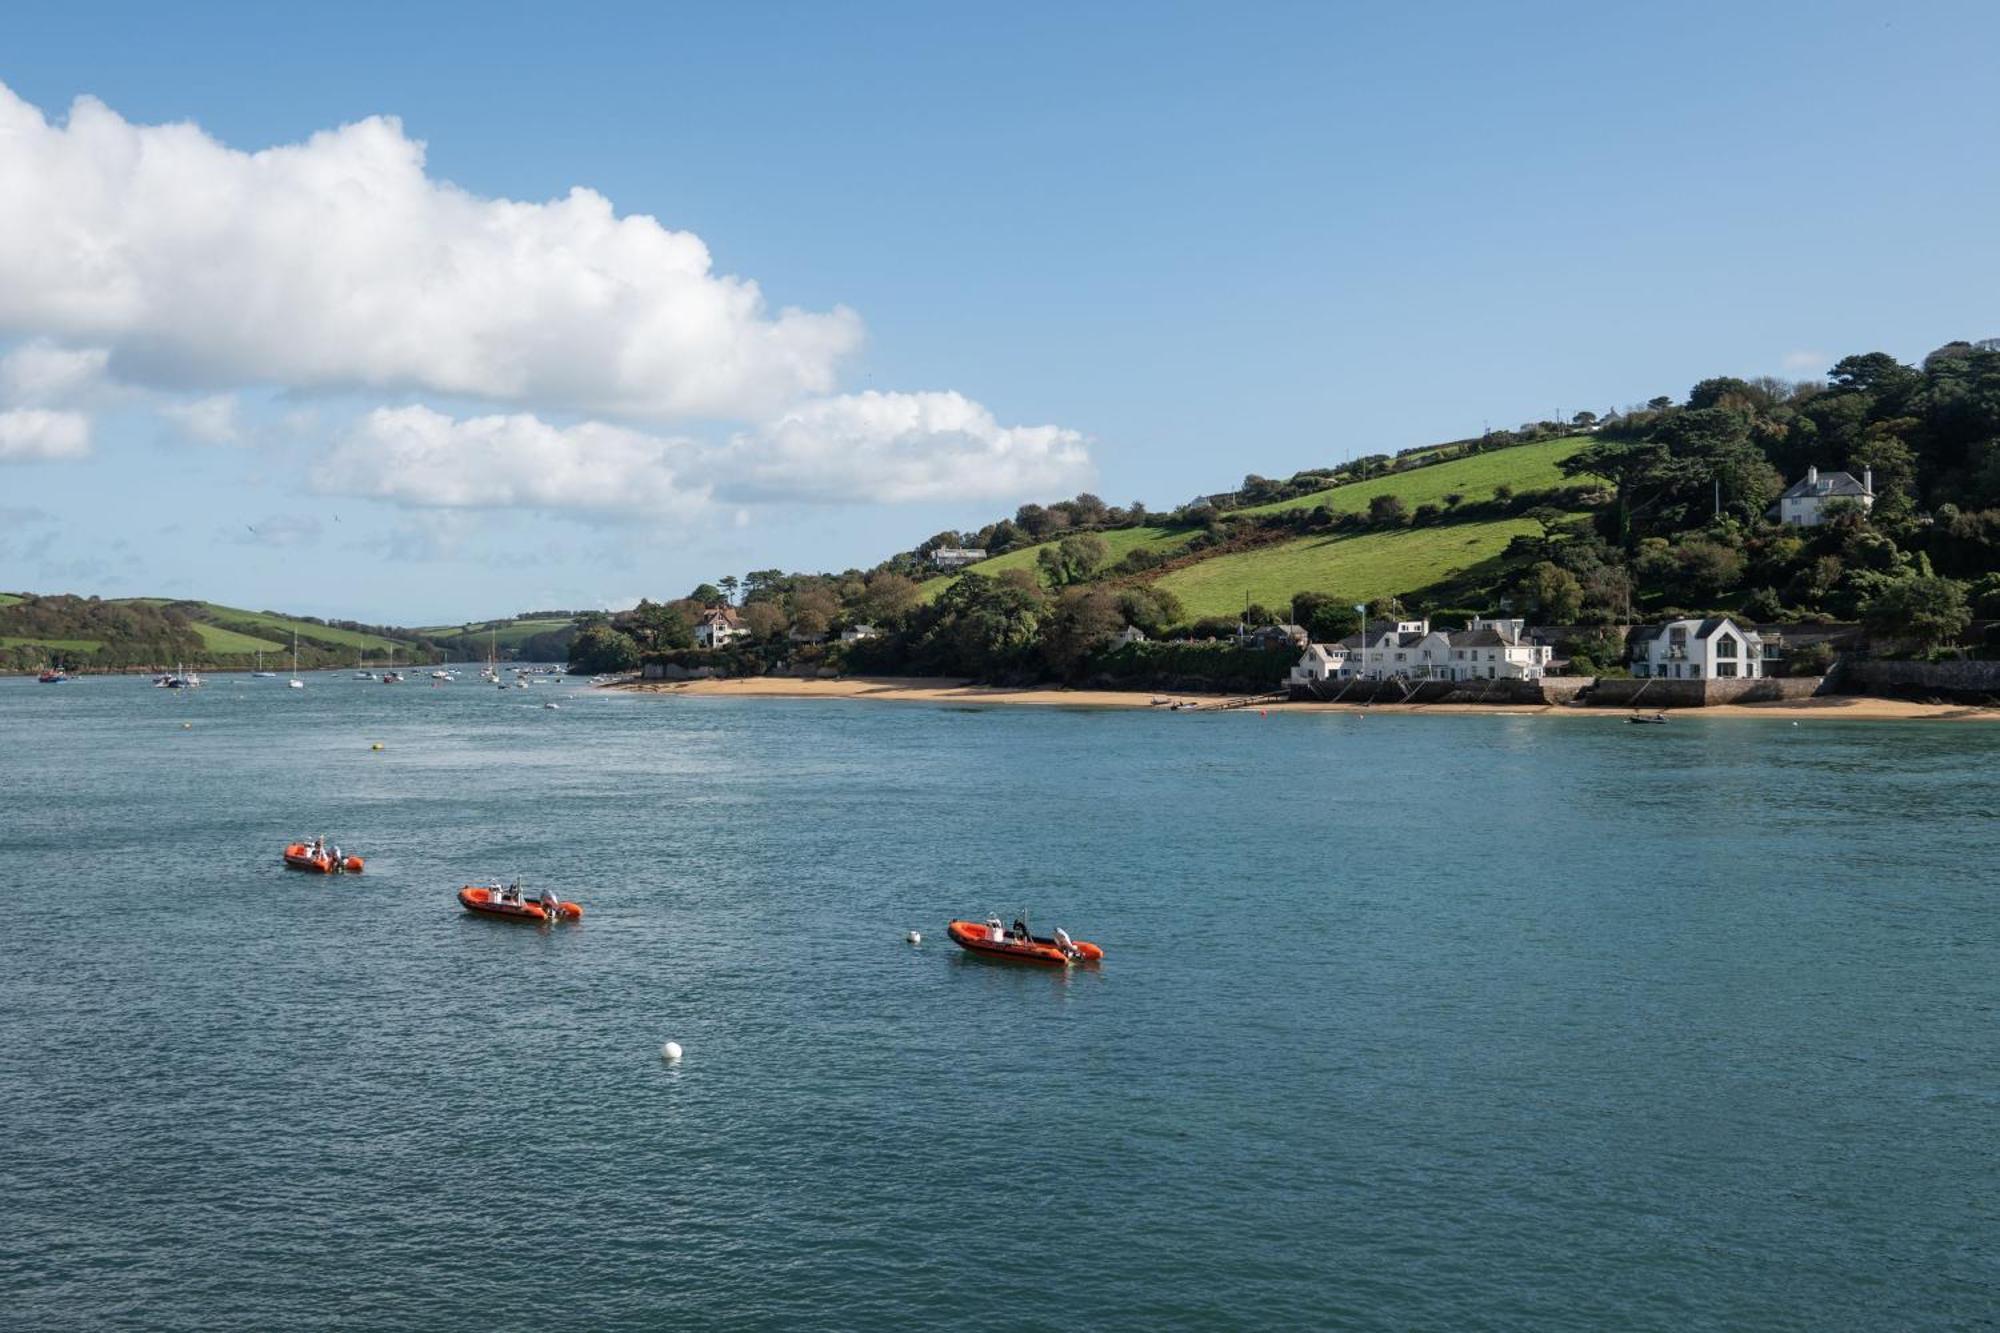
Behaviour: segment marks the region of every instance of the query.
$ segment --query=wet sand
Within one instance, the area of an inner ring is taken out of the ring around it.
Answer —
[[[633,692],[704,697],[783,697],[990,705],[1169,709],[1153,700],[1168,700],[1209,712],[1235,696],[1042,688],[1021,689],[985,686],[948,678],[854,677],[820,680],[772,677],[633,683],[611,687]],[[1829,696],[1807,699],[1672,710],[1667,713],[1707,717],[1778,717],[1853,720],[2000,721],[2000,708],[1921,703],[1862,696]],[[1545,705],[1375,704],[1283,703],[1256,704],[1240,711],[1255,713],[1259,708],[1301,712],[1490,715],[1553,715],[1600,719],[1625,717],[1627,709]]]

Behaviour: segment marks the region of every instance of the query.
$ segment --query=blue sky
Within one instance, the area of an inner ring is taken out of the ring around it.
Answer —
[[[1812,375],[1840,354],[1881,349],[1912,360],[1944,340],[2000,335],[2000,179],[1985,101],[2000,14],[1992,5],[1404,6],[779,6],[562,11],[552,6],[56,7],[8,13],[0,82],[53,124],[0,239],[0,348],[100,359],[60,375],[14,374],[17,449],[0,463],[0,588],[182,596],[416,624],[666,595],[748,567],[843,568],[1081,487],[1162,507],[1234,482],[1573,410],[1628,404],[1717,373]],[[543,204],[580,185],[664,228],[635,259],[605,233],[594,250],[569,243],[567,214],[536,215],[527,255],[502,255],[413,332],[390,303],[356,314],[344,283],[296,279],[321,254],[343,254],[379,292],[424,285],[426,247],[452,247],[458,197]],[[273,185],[241,156],[384,114],[426,148],[413,237],[340,235],[369,221],[315,211],[323,170]],[[102,228],[149,255],[145,312],[78,311],[92,278],[4,254],[45,214],[58,252]],[[75,202],[122,171],[113,143],[175,121],[209,136],[145,201]],[[682,297],[726,304],[723,285],[653,288],[647,276],[667,232],[698,235],[719,274],[755,281],[764,306],[687,325]],[[577,253],[639,289],[617,320],[584,320]],[[95,149],[59,132],[78,96],[99,98],[115,122]],[[525,283],[547,283],[530,321],[505,308]],[[207,210],[270,223],[207,231]]]

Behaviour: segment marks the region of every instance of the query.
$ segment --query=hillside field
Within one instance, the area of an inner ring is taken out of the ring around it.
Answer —
[[[1515,535],[1540,533],[1539,525],[1527,519],[1509,519],[1406,530],[1349,535],[1315,534],[1248,551],[1221,555],[1166,574],[1157,583],[1180,597],[1190,618],[1233,615],[1241,611],[1248,599],[1282,614],[1296,592],[1310,591],[1334,594],[1357,603],[1449,585],[1487,561],[1496,561]]]
[[[1105,540],[1110,553],[1107,563],[1115,563],[1133,550],[1143,547],[1153,548],[1163,555],[1170,555],[1191,538],[1195,530],[1143,526],[1107,530],[1096,533]],[[1010,569],[1034,569],[1041,549],[1052,541],[1016,549],[966,567],[965,572],[973,572],[992,577]],[[932,602],[956,581],[956,575],[929,580],[921,585],[923,600]]]
[[[483,656],[488,643],[494,643],[500,652],[517,651],[529,639],[538,635],[562,631],[573,623],[569,617],[472,623],[464,626],[427,627],[414,632],[430,638],[442,648],[454,651],[473,651],[475,656]]]
[[[257,612],[205,602],[194,603],[198,622],[234,635],[230,641],[244,643],[248,647],[222,648],[203,631],[204,641],[216,652],[270,652],[280,647],[289,652],[291,636],[296,631],[302,643],[331,648],[377,652],[407,647],[403,642],[376,635],[342,629],[264,612]],[[174,599],[158,598],[131,599],[153,605],[171,605]]]
[[[195,621],[192,626],[208,651],[221,655],[249,655],[261,652],[271,654],[289,652],[289,640],[283,643],[249,636],[202,621]]]
[[[1157,583],[1182,598],[1189,619],[1240,612],[1246,598],[1278,610],[1300,591],[1331,592],[1358,601],[1448,586],[1464,579],[1469,571],[1497,558],[1515,536],[1539,532],[1538,525],[1523,518],[1447,523],[1402,531],[1312,535],[1249,550],[1212,556],[1160,577]],[[1491,500],[1502,484],[1518,493],[1549,488],[1567,482],[1558,465],[1589,444],[1590,436],[1571,436],[1474,455],[1232,512],[1253,516],[1325,505],[1334,512],[1363,513],[1376,496],[1397,495],[1411,510],[1457,493],[1467,505]],[[1193,536],[1194,530],[1151,526],[1102,532],[1114,562],[1141,546],[1171,557]],[[1009,569],[1034,568],[1043,543],[1011,551],[967,568],[991,576]],[[925,601],[934,600],[955,580],[943,577],[922,584]],[[1480,573],[1481,580],[1499,572],[1496,566]]]
[[[67,652],[96,652],[103,646],[102,641],[85,639],[44,639],[16,636],[0,636],[0,648],[31,647]]]
[[[1336,512],[1364,512],[1373,498],[1380,495],[1397,495],[1412,509],[1427,502],[1443,505],[1445,495],[1457,493],[1468,503],[1490,500],[1500,484],[1510,485],[1516,492],[1544,489],[1567,481],[1557,465],[1586,446],[1591,437],[1573,436],[1499,450],[1383,476],[1234,512],[1252,516],[1324,505]]]

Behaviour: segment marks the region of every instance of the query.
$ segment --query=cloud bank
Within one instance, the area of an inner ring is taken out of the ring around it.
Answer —
[[[90,452],[90,420],[81,413],[34,408],[0,410],[0,461],[32,461],[57,460],[82,457]]]
[[[458,420],[424,406],[376,409],[349,431],[319,466],[312,480],[323,490],[436,507],[531,507],[615,514],[686,515],[708,501],[708,488],[683,481],[676,464],[692,455],[691,445],[593,421],[563,430],[524,413]]]
[[[545,204],[480,198],[425,174],[425,149],[392,118],[375,117],[255,154],[230,149],[191,125],[134,126],[95,98],[79,99],[59,126],[0,84],[0,324],[0,329],[111,349],[121,378],[158,387],[219,389],[262,383],[298,390],[411,390],[628,415],[735,417],[760,414],[835,384],[835,363],[860,343],[860,320],[850,312],[768,311],[756,282],[714,273],[706,245],[644,216],[618,217],[607,199],[584,188]]]
[[[217,444],[259,438],[238,416],[238,390],[278,390],[291,398],[368,396],[383,404],[337,432],[311,472],[321,489],[413,504],[680,518],[715,500],[844,503],[1028,496],[1089,479],[1088,443],[1076,430],[1000,425],[986,409],[956,392],[839,394],[839,370],[864,338],[853,310],[772,309],[754,280],[717,272],[705,242],[580,188],[544,203],[481,197],[428,174],[423,143],[379,115],[255,153],[228,147],[192,124],[136,125],[89,96],[57,122],[0,84],[0,339],[20,340],[0,364],[1,457],[68,457],[89,450],[91,385],[144,394],[181,438]],[[491,413],[447,411],[428,399],[491,406]]]
[[[1002,427],[987,409],[955,392],[889,393],[871,391],[801,403],[751,436],[737,438],[732,451],[735,468],[721,489],[727,498],[902,502],[1044,494],[1085,483],[1092,472],[1083,435],[1056,426]]]

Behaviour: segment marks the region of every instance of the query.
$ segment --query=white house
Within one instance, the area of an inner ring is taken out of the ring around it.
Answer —
[[[1335,644],[1310,644],[1289,678],[1296,683],[1353,678],[1466,681],[1542,679],[1553,652],[1549,646],[1527,640],[1523,620],[1475,617],[1464,631],[1433,630],[1427,619],[1389,622],[1379,631],[1371,624],[1365,636],[1355,633]]]
[[[737,639],[747,637],[750,631],[742,625],[734,608],[719,605],[705,610],[694,628],[694,638],[698,647],[709,649],[721,647]]]
[[[988,559],[988,551],[982,548],[938,547],[931,552],[931,559],[935,567],[942,569],[954,569]]]
[[[1109,648],[1114,651],[1134,643],[1147,642],[1147,636],[1136,627],[1129,624],[1109,641]]]
[[[1632,630],[1628,640],[1628,657],[1634,677],[1676,679],[1732,679],[1761,677],[1764,657],[1764,641],[1755,628],[1741,628],[1726,616],[1701,619],[1686,619]]]
[[[881,631],[871,624],[855,624],[843,629],[839,636],[839,642],[847,644],[880,637]]]
[[[1833,501],[1844,501],[1857,505],[1864,513],[1871,510],[1875,499],[1872,487],[1872,469],[1865,469],[1859,481],[1846,471],[1821,473],[1816,466],[1810,466],[1805,477],[1785,490],[1769,515],[1789,526],[1818,526],[1826,521],[1826,506]]]

